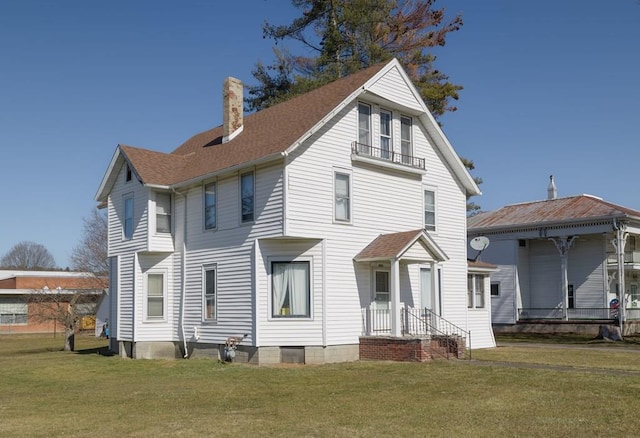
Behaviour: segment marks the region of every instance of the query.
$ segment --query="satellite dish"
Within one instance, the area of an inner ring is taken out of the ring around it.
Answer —
[[[484,236],[479,236],[474,238],[470,241],[470,245],[473,249],[478,251],[482,251],[488,247],[490,242],[488,238]]]

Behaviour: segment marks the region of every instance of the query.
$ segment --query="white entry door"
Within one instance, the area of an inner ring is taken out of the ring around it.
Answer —
[[[390,271],[376,270],[374,273],[374,300],[377,309],[390,309]]]

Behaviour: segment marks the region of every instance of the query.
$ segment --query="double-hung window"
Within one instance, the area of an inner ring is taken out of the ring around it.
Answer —
[[[149,320],[158,319],[163,319],[165,316],[164,302],[165,304],[165,290],[164,273],[149,273],[147,276],[147,310],[146,315]]]
[[[156,233],[171,233],[171,195],[168,193],[156,193]]]
[[[371,106],[363,103],[358,103],[358,143],[361,145],[365,145],[371,147],[372,144],[371,139]]]
[[[204,189],[204,223],[205,229],[215,229],[217,225],[216,210],[216,182],[205,184]]]
[[[311,310],[310,265],[309,261],[293,261],[279,262],[273,261],[271,265],[272,289],[272,317],[311,317]]]
[[[203,283],[204,317],[205,320],[215,320],[217,307],[216,305],[217,275],[217,270],[215,266],[205,266],[203,270],[203,275],[204,279]]]
[[[335,198],[334,217],[336,221],[347,222],[351,221],[351,191],[350,174],[338,172],[336,171],[334,179],[334,192]]]
[[[431,190],[424,189],[424,228],[429,231],[436,231],[436,219],[435,192]]]
[[[392,139],[392,116],[389,111],[381,110],[380,113],[380,157],[384,159],[390,159],[391,151],[393,150]]]
[[[123,233],[124,239],[131,239],[133,235],[133,194],[128,194],[130,195],[125,195],[124,202]]]
[[[405,116],[401,116],[401,148],[402,160],[404,164],[412,164],[412,157],[413,153],[412,149],[412,118]]]
[[[254,221],[254,172],[249,172],[241,175],[241,186],[240,190],[241,194],[241,223],[250,222]]]
[[[484,287],[484,283],[485,277],[482,275],[468,274],[468,308],[485,308],[485,301],[484,296],[485,292]]]

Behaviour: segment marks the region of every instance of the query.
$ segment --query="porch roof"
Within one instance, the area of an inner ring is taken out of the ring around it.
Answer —
[[[424,229],[386,234],[382,234],[377,237],[358,254],[354,258],[355,262],[360,262],[384,260],[401,260],[416,262],[445,261],[449,259],[445,253],[428,234]]]

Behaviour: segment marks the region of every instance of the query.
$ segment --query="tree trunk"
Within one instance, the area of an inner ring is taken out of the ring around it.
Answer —
[[[64,351],[74,351],[75,343],[75,334],[73,329],[67,329],[65,332],[65,342]]]

